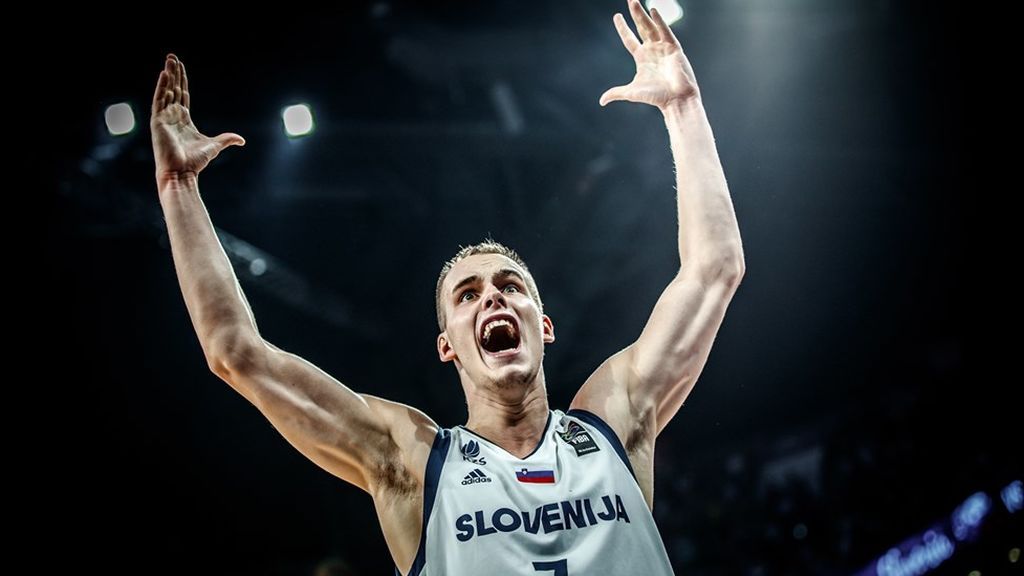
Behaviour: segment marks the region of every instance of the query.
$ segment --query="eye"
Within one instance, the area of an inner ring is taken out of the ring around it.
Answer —
[[[517,285],[513,284],[507,284],[503,290],[507,293],[511,287],[512,293],[516,293],[520,292],[519,288]]]
[[[463,302],[467,300],[467,296],[473,296],[474,294],[472,290],[467,290],[460,295],[458,299],[459,302]]]

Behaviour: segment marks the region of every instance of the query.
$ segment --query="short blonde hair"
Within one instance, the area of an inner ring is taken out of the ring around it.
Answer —
[[[481,242],[474,245],[463,247],[450,259],[442,267],[436,285],[435,300],[438,324],[441,331],[446,330],[446,321],[445,310],[442,300],[442,287],[447,276],[454,265],[469,256],[480,254],[496,254],[504,256],[512,260],[521,267],[526,276],[525,279],[530,296],[537,305],[543,315],[543,304],[536,284],[526,264],[514,250],[490,238],[487,238]]]

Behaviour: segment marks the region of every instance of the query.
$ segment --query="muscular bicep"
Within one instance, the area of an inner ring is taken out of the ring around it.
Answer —
[[[692,389],[707,360],[715,336],[723,320],[727,306],[736,288],[736,283],[724,280],[703,284],[695,279],[677,278],[664,290],[639,338],[634,342],[605,361],[583,385],[573,402],[573,406],[589,410],[604,418],[628,447],[632,439],[656,436],[676,413]]]
[[[628,361],[631,366],[628,395],[634,404],[654,406],[659,433],[678,410],[694,386],[707,360],[716,335],[723,321],[727,307],[738,285],[738,281],[723,278],[705,283],[694,277],[679,276],[670,284],[658,299],[650,317],[639,338],[627,350]]]
[[[371,494],[389,467],[408,458],[415,450],[413,444],[417,438],[430,435],[410,433],[407,424],[396,430],[395,421],[413,420],[428,428],[432,424],[426,416],[401,418],[395,413],[411,408],[358,394],[311,363],[296,355],[279,349],[262,340],[240,349],[218,374],[257,407],[288,442],[320,467]]]

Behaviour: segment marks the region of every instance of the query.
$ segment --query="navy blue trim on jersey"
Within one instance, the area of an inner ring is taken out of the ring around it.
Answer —
[[[531,453],[524,457],[518,459],[523,460],[527,459],[539,450],[546,438],[552,417],[552,411],[548,410],[548,417],[544,428],[544,432],[541,437],[537,445]],[[464,426],[460,425],[459,427],[483,439],[497,447],[501,448],[499,444],[471,430]],[[514,455],[511,455],[515,458],[519,458]]]
[[[451,432],[447,429],[439,429],[432,445],[424,476],[423,497],[423,515],[420,541],[417,553],[408,576],[418,576],[424,567],[426,558],[426,539],[428,523],[436,497],[440,477],[448,452],[451,439]],[[396,566],[396,576],[402,575]]]
[[[619,438],[611,427],[598,416],[586,410],[580,409],[572,409],[567,412],[567,415],[575,417],[596,428],[605,436],[627,468],[636,481],[636,477],[625,450]]]

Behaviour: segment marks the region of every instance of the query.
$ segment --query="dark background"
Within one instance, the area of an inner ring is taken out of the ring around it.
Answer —
[[[56,322],[43,330],[61,350],[42,362],[54,385],[41,388],[63,425],[48,497],[54,516],[39,519],[57,557],[111,573],[188,572],[309,575],[324,558],[342,558],[358,574],[389,574],[391,562],[369,497],[318,469],[290,447],[255,409],[208,371],[179,292],[157,199],[147,124],[152,89],[168,51],[188,65],[194,120],[204,133],[239,132],[249,144],[225,151],[201,177],[204,200],[228,247],[265,339],[312,361],[353,389],[416,405],[444,427],[466,422],[465,402],[453,368],[436,360],[433,290],[439,268],[459,247],[490,236],[517,249],[532,269],[559,337],[544,359],[551,405],[562,409],[598,363],[636,338],[657,297],[677,269],[674,173],[665,126],[656,108],[630,103],[597,104],[604,89],[629,82],[635,70],[610,21],[625,2],[351,3],[313,12],[287,6],[224,15],[107,13],[87,27],[68,19],[52,36],[75,47],[48,67],[60,104],[47,279],[62,292],[47,304]],[[971,225],[971,200],[992,186],[978,175],[983,143],[969,127],[975,111],[953,8],[925,3],[793,0],[782,2],[689,2],[674,29],[696,71],[743,235],[747,270],[696,389],[657,443],[655,518],[679,574],[848,574],[938,522],[979,489],[991,495],[1023,473],[1013,392],[1020,377],[995,374],[1012,334],[998,273],[981,261],[989,237]],[[996,498],[990,523],[935,573],[1008,573],[1008,549],[1021,544],[1019,516],[1008,516]],[[280,108],[301,101],[312,105],[318,130],[302,141],[288,141],[280,127]],[[126,138],[107,136],[102,117],[107,104],[131,101],[142,128]],[[996,339],[981,322],[1006,323],[1011,336]]]

